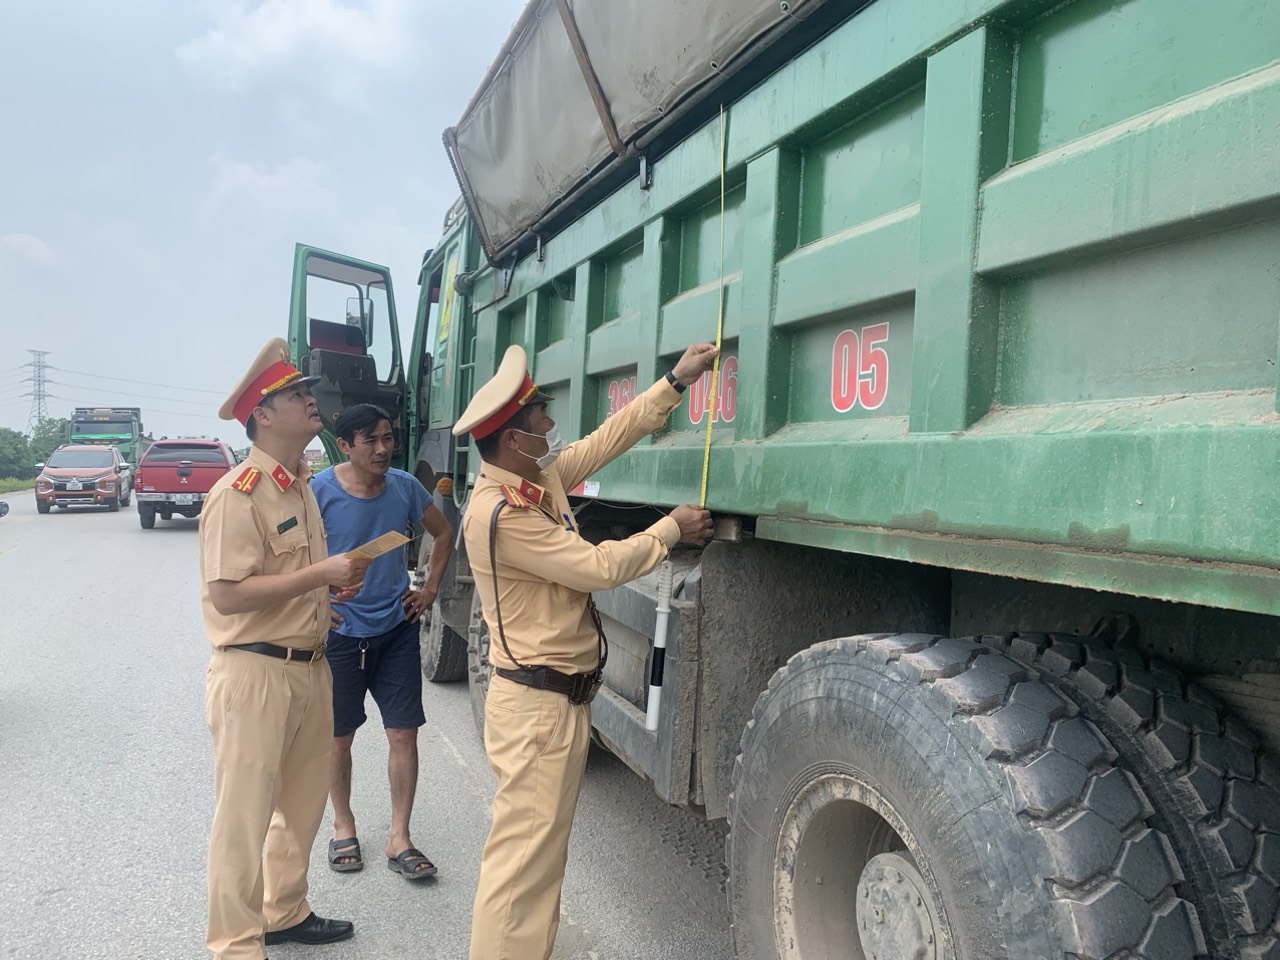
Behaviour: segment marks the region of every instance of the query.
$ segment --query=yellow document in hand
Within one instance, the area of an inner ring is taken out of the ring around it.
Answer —
[[[365,558],[372,560],[408,542],[409,538],[399,532],[391,531],[346,552],[348,556]]]

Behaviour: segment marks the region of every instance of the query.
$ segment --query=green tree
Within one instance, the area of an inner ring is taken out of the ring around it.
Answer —
[[[24,479],[34,477],[35,471],[28,438],[23,434],[9,428],[0,428],[0,477],[13,477]]]
[[[70,429],[70,421],[64,418],[46,418],[39,421],[32,433],[30,440],[30,457],[33,464],[39,462],[46,462],[50,454],[61,444],[67,442]]]

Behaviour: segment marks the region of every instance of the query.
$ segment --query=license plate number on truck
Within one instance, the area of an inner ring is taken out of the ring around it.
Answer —
[[[193,494],[177,494],[175,497],[175,503],[179,505],[189,505],[193,503]]]
[[[69,481],[66,485],[66,489],[70,491],[78,491],[83,489],[83,485],[79,482],[75,481]]]

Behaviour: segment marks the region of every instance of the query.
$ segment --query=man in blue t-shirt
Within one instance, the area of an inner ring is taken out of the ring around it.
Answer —
[[[349,459],[314,476],[311,485],[324,521],[331,556],[349,550],[390,531],[407,532],[419,522],[433,538],[424,589],[412,591],[404,553],[396,549],[374,560],[366,571],[361,591],[351,600],[334,606],[334,622],[326,650],[333,677],[334,741],[330,775],[330,792],[334,810],[334,836],[329,845],[329,865],[337,872],[357,871],[364,866],[351,807],[351,749],[356,729],[367,720],[364,708],[366,692],[371,693],[381,713],[389,745],[388,771],[391,797],[390,829],[385,847],[389,867],[412,881],[434,876],[438,868],[411,842],[409,826],[418,773],[418,729],[424,722],[418,620],[435,600],[452,550],[453,529],[416,477],[388,466],[395,442],[388,412],[371,404],[359,404],[342,411],[335,423],[338,447]]]

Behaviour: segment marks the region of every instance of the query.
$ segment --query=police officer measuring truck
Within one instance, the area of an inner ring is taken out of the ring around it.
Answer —
[[[615,587],[653,570],[678,542],[701,543],[710,538],[713,525],[708,511],[684,504],[628,540],[591,543],[580,535],[565,493],[664,424],[688,387],[710,368],[718,350],[711,344],[691,344],[670,372],[585,439],[566,446],[526,366],[526,354],[520,346],[509,347],[495,376],[477,391],[453,432],[472,434],[484,462],[462,523],[467,551],[491,636],[490,658],[495,667],[486,702],[484,746],[497,778],[492,827],[484,848],[472,920],[470,960],[535,960],[549,957],[555,941],[569,834],[585,765],[591,727],[590,704],[600,683],[608,646],[590,592]]]

